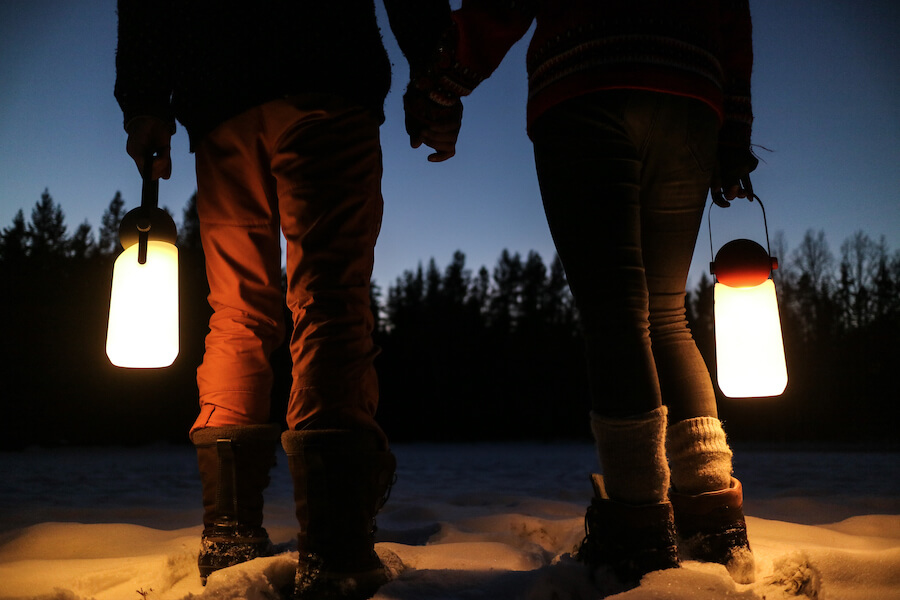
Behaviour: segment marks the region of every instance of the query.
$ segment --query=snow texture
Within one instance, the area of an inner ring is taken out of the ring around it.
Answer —
[[[622,591],[608,573],[598,573],[594,583],[569,554],[583,536],[583,516],[591,492],[587,474],[596,469],[594,451],[589,444],[554,444],[396,445],[399,479],[379,519],[377,551],[393,577],[374,597],[381,600],[508,599],[537,600],[658,600],[900,600],[900,479],[897,467],[900,454],[856,451],[820,451],[747,446],[735,448],[735,470],[744,485],[749,536],[756,558],[756,582],[744,585],[735,583],[722,566],[688,561],[679,569],[647,574],[637,589]],[[276,468],[267,495],[266,525],[280,553],[214,573],[204,589],[195,567],[200,535],[199,481],[192,448],[161,446],[141,449],[59,449],[0,454],[0,600],[278,600],[277,590],[292,581],[296,562],[290,483],[284,459]]]

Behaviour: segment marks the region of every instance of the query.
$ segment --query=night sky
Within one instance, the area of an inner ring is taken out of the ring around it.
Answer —
[[[841,243],[859,229],[877,241],[883,237],[891,250],[900,250],[900,30],[900,4],[893,0],[751,0],[756,56],[753,84],[755,121],[753,142],[773,151],[758,151],[764,161],[753,176],[754,186],[766,205],[770,233],[782,235],[789,251],[797,247],[807,229],[824,231],[833,253],[839,257]],[[125,150],[121,114],[113,96],[116,31],[115,0],[0,0],[0,228],[9,227],[17,210],[24,209],[26,221],[45,187],[64,211],[70,233],[85,219],[97,230],[101,215],[118,189],[131,209],[140,202],[140,176]],[[394,83],[386,104],[387,122],[383,127],[385,220],[376,252],[375,280],[385,289],[405,270],[434,257],[442,268],[457,248],[466,253],[469,268],[493,267],[503,248],[523,253],[536,249],[548,263],[555,254],[542,211],[530,144],[525,134],[526,79],[524,57],[528,35],[509,54],[497,72],[468,99],[456,158],[441,164],[426,163],[427,149],[411,150],[403,126],[401,98],[407,79],[407,66],[394,41],[381,5],[377,3],[385,41],[394,66]],[[160,187],[160,199],[180,220],[183,206],[195,189],[193,163],[183,129],[173,139],[174,175]],[[745,202],[738,209],[713,212],[714,241],[718,246],[732,236],[761,238],[762,228],[759,209]],[[705,220],[695,258],[694,278],[710,260]],[[744,228],[731,231],[728,225],[743,222]]]

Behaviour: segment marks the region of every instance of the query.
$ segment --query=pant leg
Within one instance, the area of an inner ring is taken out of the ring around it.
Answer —
[[[593,411],[603,416],[622,417],[645,413],[666,402],[675,421],[685,412],[707,413],[716,410],[709,375],[687,327],[684,310],[685,285],[707,191],[718,126],[713,111],[695,100],[648,92],[622,90],[588,95],[562,104],[541,117],[532,128],[537,170],[547,219],[579,310],[586,345]]]
[[[209,303],[213,309],[204,357],[196,375],[200,396],[200,414],[192,429],[210,426],[265,424],[269,419],[272,378],[269,356],[282,340],[284,335],[279,222],[274,183],[268,171],[268,158],[259,139],[263,117],[259,109],[253,109],[222,124],[197,145],[195,154],[198,184],[197,204],[200,222],[200,230],[210,288]]]
[[[650,336],[663,402],[669,407],[669,420],[673,423],[693,417],[717,415],[716,400],[709,372],[688,327],[685,310],[685,287],[709,189],[709,183],[715,162],[718,128],[718,120],[713,111],[704,104],[688,98],[665,96],[659,107],[651,142],[647,146],[643,157],[644,167],[642,182],[642,221],[643,257],[649,294]]]
[[[593,409],[597,414],[610,417],[624,417],[650,412],[659,407],[661,400],[654,359],[650,344],[648,294],[643,264],[641,230],[641,142],[624,116],[632,104],[631,93],[614,91],[577,98],[556,107],[538,119],[532,127],[536,167],[548,223],[578,309],[585,342]]]
[[[375,244],[381,226],[383,203],[381,193],[382,165],[378,121],[365,109],[346,105],[340,100],[302,96],[280,102],[274,112],[286,125],[273,150],[272,173],[276,180],[282,227],[287,243],[288,304],[294,320],[291,348],[293,363],[293,381],[287,417],[290,429],[344,427],[380,430],[373,420],[378,402],[378,383],[373,361],[378,351],[371,337],[374,324],[369,295]]]

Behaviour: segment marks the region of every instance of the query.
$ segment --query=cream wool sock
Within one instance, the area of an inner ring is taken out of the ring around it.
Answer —
[[[678,422],[671,426],[667,433],[666,446],[671,472],[671,479],[674,489],[680,493],[693,495],[730,488],[732,475],[732,452],[727,443],[726,436],[720,421],[714,417],[697,417]]]
[[[591,427],[594,437],[607,493],[612,500],[635,505],[659,503],[667,499],[669,484],[669,470],[665,454],[665,439],[667,408],[663,406],[652,411],[626,419],[607,418],[591,412]]]

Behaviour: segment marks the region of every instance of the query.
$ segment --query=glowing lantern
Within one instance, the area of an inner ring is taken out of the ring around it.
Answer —
[[[738,239],[725,244],[716,255],[710,268],[716,279],[714,288],[717,377],[720,389],[725,396],[736,398],[778,396],[786,389],[787,373],[775,287],[770,273],[778,266],[776,258],[770,256],[770,252],[754,241]],[[760,200],[750,192],[749,201]],[[760,201],[764,219],[765,211]]]
[[[167,213],[158,207],[158,181],[150,178],[152,158],[145,163],[141,206],[127,213],[123,219],[119,231],[120,241],[124,250],[114,263],[106,352],[113,365],[130,368],[154,368],[167,367],[173,363],[179,351],[178,301],[178,256],[175,223]]]

